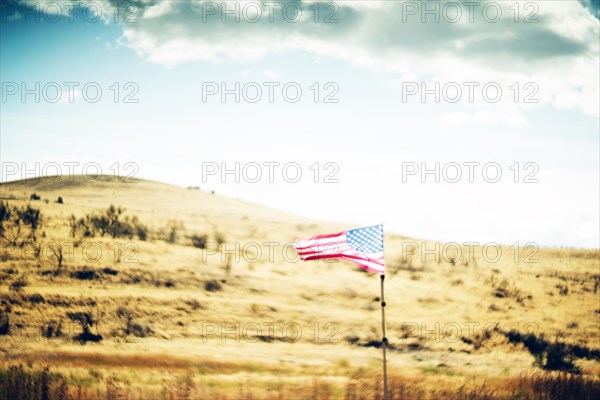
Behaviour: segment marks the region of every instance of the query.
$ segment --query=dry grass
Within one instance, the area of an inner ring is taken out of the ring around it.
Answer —
[[[44,216],[37,244],[58,243],[64,248],[61,268],[49,249],[46,257],[36,257],[31,248],[2,245],[0,269],[0,358],[4,378],[9,366],[26,365],[24,372],[39,380],[44,366],[63,377],[50,385],[53,391],[66,390],[72,398],[378,398],[380,391],[374,378],[380,371],[378,279],[342,262],[293,262],[293,250],[283,254],[285,244],[302,237],[347,229],[345,225],[314,221],[216,195],[151,182],[125,183],[102,179],[98,182],[31,180],[1,186],[3,199],[22,208],[34,192],[44,198],[63,197],[63,204],[30,201]],[[403,398],[543,399],[566,398],[565,387],[584,398],[590,391],[598,393],[600,337],[599,250],[563,249],[540,249],[533,264],[526,262],[527,251],[517,257],[509,247],[502,248],[503,257],[494,263],[485,260],[476,246],[473,259],[402,253],[403,244],[423,241],[386,234],[386,291],[390,381],[394,395]],[[146,240],[104,236],[72,238],[68,218],[73,214],[77,218],[106,209],[111,203],[126,209],[123,214],[148,228]],[[579,375],[554,374],[543,371],[550,344],[558,343]],[[73,339],[82,329],[67,316],[74,312],[90,313],[95,323],[90,330],[104,339],[99,343],[80,344]],[[524,341],[507,334],[513,332],[545,339],[541,362]],[[101,255],[92,261],[89,252],[100,249]],[[170,240],[173,221],[177,221],[177,234]],[[208,237],[201,247],[194,239]]]
[[[85,378],[68,377],[45,367],[40,370],[14,365],[0,372],[0,398],[9,399],[41,398],[46,399],[104,399],[108,400],[151,399],[178,399],[185,400],[211,398],[228,399],[320,399],[342,398],[348,400],[378,400],[382,398],[381,376],[363,376],[355,374],[345,381],[333,381],[321,378],[286,384],[276,380],[264,382],[248,379],[230,383],[228,387],[223,387],[203,381],[191,370],[183,371],[153,386],[138,386],[125,379],[112,375],[105,376],[96,370],[90,370]],[[600,388],[600,382],[584,377],[562,373],[531,373],[509,378],[494,378],[486,380],[469,380],[458,383],[437,378],[434,386],[427,379],[393,375],[388,378],[388,393],[390,400],[573,400],[591,400],[596,398]]]

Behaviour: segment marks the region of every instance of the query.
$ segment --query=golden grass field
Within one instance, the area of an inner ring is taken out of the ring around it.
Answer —
[[[3,320],[8,330],[0,336],[0,398],[104,398],[108,399],[185,398],[314,398],[381,399],[381,372],[379,278],[345,262],[299,262],[290,244],[296,239],[354,228],[345,224],[312,220],[207,192],[149,181],[123,182],[104,176],[93,182],[81,177],[44,178],[1,184],[1,199],[10,206],[40,208],[43,220],[35,243],[12,244],[3,239],[0,278],[0,334]],[[416,239],[385,233],[388,360],[391,399],[524,399],[593,398],[600,395],[600,254],[598,250],[502,247],[501,259],[495,261],[495,248],[489,249],[485,258],[482,246],[462,246],[462,256],[457,258],[456,247]],[[124,207],[123,217],[136,218],[147,230],[148,238],[71,235],[69,217],[98,214],[112,205]],[[91,334],[103,336],[99,343],[76,340],[83,328],[67,315],[80,311],[92,316]],[[206,249],[193,246],[192,235],[208,235]],[[63,262],[60,270],[52,248],[63,247]],[[47,329],[61,324],[60,334]],[[434,249],[426,255],[414,248]],[[30,200],[35,192],[41,200]]]

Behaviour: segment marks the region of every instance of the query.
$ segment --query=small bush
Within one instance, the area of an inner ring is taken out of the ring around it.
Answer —
[[[90,269],[90,268],[85,267],[82,269],[74,271],[71,273],[71,277],[81,280],[94,280],[99,279],[99,275],[98,274],[94,269]]]
[[[42,295],[35,293],[37,294],[31,294],[28,299],[30,303],[37,304],[44,303],[45,301],[44,297]]]
[[[567,284],[561,285],[563,284],[560,284],[556,285],[556,288],[559,289],[559,294],[563,296],[567,296],[569,292],[569,288]]]
[[[222,290],[222,286],[218,281],[214,280],[209,280],[204,282],[204,287],[206,291],[208,291],[213,292]]]
[[[176,282],[171,278],[167,278],[164,282],[164,286],[170,288],[172,288],[176,286]]]
[[[63,198],[60,196],[59,195],[56,202],[59,204],[64,204]]]
[[[49,339],[53,338],[57,338],[62,336],[62,320],[50,320],[42,325],[40,328],[42,336]]]
[[[184,228],[183,224],[179,221],[174,220],[170,220],[167,225],[167,242],[170,243],[176,243],[178,239],[180,233]]]
[[[116,314],[121,321],[124,328],[124,333],[127,335],[132,335],[138,337],[144,337],[149,336],[154,333],[150,327],[134,321],[134,318],[136,318],[136,313],[130,308],[126,306],[120,306],[117,310]]]
[[[70,221],[71,234],[74,238],[79,231],[82,237],[86,238],[89,237],[94,237],[96,233],[95,220],[91,215],[87,215],[77,220],[76,221],[74,215],[72,215]]]
[[[217,249],[220,249],[222,245],[226,243],[226,238],[225,234],[221,232],[216,229],[214,229],[213,236],[214,234],[214,238],[217,244]]]
[[[134,217],[133,222],[135,230],[135,234],[137,235],[140,240],[145,241],[148,239],[149,235],[149,228],[145,225],[141,223]]]
[[[201,303],[197,300],[193,298],[192,299],[184,300],[185,304],[192,308],[193,310],[202,309],[204,308]]]
[[[33,193],[32,195],[31,193],[30,200],[38,201],[41,200],[41,196],[40,196],[35,193]]]
[[[526,299],[532,299],[531,295],[525,295],[514,283],[512,284],[505,278],[495,287],[494,296],[500,298],[513,298],[519,303],[524,304]]]
[[[22,275],[18,277],[10,284],[9,289],[18,292],[24,287],[28,285],[28,281],[24,275]]]
[[[204,234],[195,234],[190,237],[193,246],[197,248],[204,249],[206,248],[207,241],[208,239],[208,235]]]
[[[109,275],[116,276],[118,273],[118,271],[109,267],[106,267],[102,269],[102,273],[107,274],[105,275]]]
[[[134,336],[142,338],[145,337],[152,335],[153,333],[152,329],[149,326],[143,325],[139,323],[132,323],[130,330],[130,333]]]
[[[0,310],[0,335],[7,335],[10,331],[10,319],[8,311],[4,310]]]

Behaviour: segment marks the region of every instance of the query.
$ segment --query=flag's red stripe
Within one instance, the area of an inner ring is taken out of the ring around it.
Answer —
[[[384,274],[384,261],[383,252],[373,253],[367,253],[356,250],[349,245],[345,237],[346,232],[339,233],[314,236],[307,240],[302,240],[296,241],[294,245],[299,255],[301,260],[338,259],[351,262],[368,271]]]
[[[336,252],[340,252],[345,249],[350,250],[352,249],[348,244],[344,242],[344,243],[313,246],[305,248],[298,248],[297,251],[300,252],[314,251],[315,252],[327,252],[330,254]]]
[[[318,255],[314,255],[303,257],[300,258],[303,260],[315,260],[322,259],[335,258],[339,258],[339,255],[334,255],[316,254]]]
[[[307,240],[316,240],[320,239],[331,238],[340,236],[345,235],[345,232],[339,232],[341,233],[331,234],[317,235],[312,237],[309,239]]]
[[[307,243],[300,243],[296,242],[295,247],[299,250],[316,247],[320,247],[336,245],[347,244],[346,240],[343,240],[339,241],[326,241]]]

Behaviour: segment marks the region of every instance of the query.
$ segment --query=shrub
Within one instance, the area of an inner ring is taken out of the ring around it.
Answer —
[[[82,329],[82,333],[74,337],[75,340],[79,341],[84,343],[90,341],[94,342],[98,342],[102,340],[102,336],[91,333],[90,329],[97,321],[92,317],[92,313],[88,311],[80,311],[76,312],[68,312],[67,315],[69,319],[80,324]]]
[[[208,235],[204,234],[195,234],[190,237],[193,246],[197,248],[204,249],[206,248],[207,241],[208,239]]]
[[[205,290],[212,292],[222,290],[222,286],[218,281],[214,280],[208,280],[204,282],[204,286]]]
[[[530,295],[526,296],[514,283],[512,285],[505,277],[495,288],[494,295],[499,298],[507,298],[511,297],[515,299],[519,303],[523,304],[526,299],[531,299]]]
[[[170,220],[167,225],[167,239],[168,243],[174,243],[177,241],[179,234],[180,231],[184,229],[183,224],[179,221],[174,220]]]
[[[214,230],[213,234],[217,245],[217,250],[219,250],[221,246],[222,245],[226,243],[226,239],[225,234],[215,229]]]
[[[101,236],[103,236],[108,233],[115,237],[114,235],[117,230],[117,226],[119,222],[119,217],[125,210],[120,207],[116,207],[111,204],[105,211],[91,217],[92,223],[95,229],[100,232]]]
[[[0,201],[0,237],[4,237],[5,227],[5,223],[7,223],[11,218],[12,211],[10,207],[7,202]]]
[[[145,337],[151,335],[153,332],[151,328],[140,323],[133,321],[136,316],[135,312],[130,308],[126,306],[120,306],[117,310],[116,314],[121,321],[124,328],[124,333],[128,335],[132,335],[138,337]]]
[[[26,275],[23,275],[19,276],[10,284],[9,289],[18,292],[24,287],[28,285],[28,282],[25,276]]]
[[[31,193],[30,200],[38,201],[41,200],[41,196],[40,196],[35,193],[33,193],[32,195]]]
[[[561,285],[563,284],[557,284],[556,287],[557,288],[559,289],[559,294],[563,296],[567,296],[569,292],[569,288],[567,284]]]
[[[28,299],[30,303],[37,304],[44,303],[45,301],[44,297],[41,295],[37,293],[33,294],[31,294]]]
[[[153,333],[152,329],[149,326],[143,325],[139,323],[132,323],[130,333],[134,336],[142,338],[148,336],[152,335]]]
[[[556,371],[560,371],[579,372],[578,368],[573,364],[572,356],[570,357],[565,348],[564,344],[555,342],[547,347],[545,354],[545,359],[542,365],[544,369]]]
[[[102,273],[107,274],[105,275],[109,275],[116,276],[118,273],[118,271],[109,267],[106,267],[102,269]]]
[[[0,202],[0,237],[6,240],[12,245],[24,245],[23,237],[25,237],[27,232],[23,229],[29,225],[29,239],[35,242],[37,239],[37,233],[42,223],[42,215],[39,209],[32,207],[29,203],[26,207],[10,206],[8,203]]]
[[[91,215],[87,215],[77,220],[74,215],[71,215],[69,219],[70,233],[73,238],[74,238],[80,233],[82,237],[94,237],[95,235],[94,223]]]
[[[82,268],[82,269],[74,271],[71,273],[71,277],[81,280],[92,280],[99,279],[99,276],[97,272],[93,269],[86,267]]]
[[[40,328],[42,336],[49,339],[53,338],[57,338],[62,336],[62,320],[50,320],[42,325]]]
[[[203,309],[204,308],[200,302],[197,299],[193,298],[191,299],[186,300],[183,302],[194,310],[201,309]]]
[[[64,202],[63,203],[63,198],[60,196],[59,195],[56,202],[59,204],[63,204]]]
[[[135,222],[134,220],[135,233],[138,237],[140,240],[145,241],[148,239],[149,234],[149,230],[147,226],[139,222],[135,216],[134,218]]]
[[[109,230],[109,234],[114,238],[121,237],[126,237],[132,239],[136,233],[136,229],[133,223],[129,219],[128,217],[125,217],[124,221],[116,221],[113,225]]]
[[[121,321],[126,333],[128,334],[130,329],[130,327],[134,317],[133,312],[129,307],[125,306],[119,306],[116,311],[116,315]]]
[[[172,288],[176,286],[176,282],[171,278],[167,278],[164,282],[165,287]]]
[[[8,311],[4,310],[0,310],[0,335],[7,335],[10,331],[10,319]]]
[[[26,207],[17,211],[19,217],[25,224],[30,226],[30,236],[35,242],[37,230],[40,228],[42,221],[42,217],[40,209],[35,208],[28,204]]]
[[[69,219],[70,233],[72,237],[76,237],[79,232],[84,237],[94,237],[97,232],[102,236],[109,235],[113,238],[122,237],[126,237],[130,239],[137,235],[142,240],[147,240],[149,233],[149,229],[138,220],[137,216],[129,217],[128,216],[122,217],[122,215],[126,210],[121,207],[117,207],[110,205],[106,210],[93,212],[77,220],[73,214]]]

